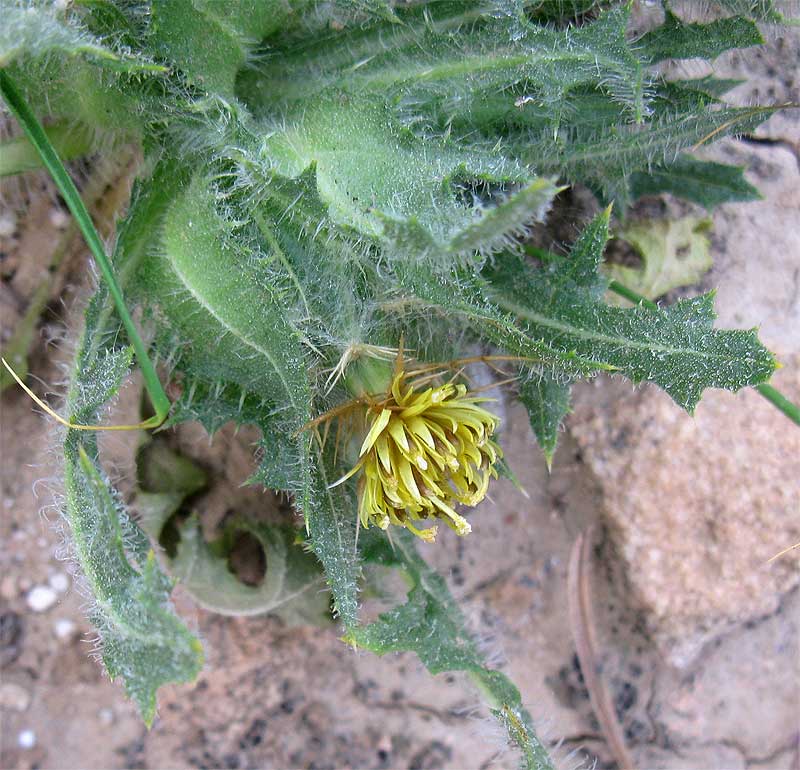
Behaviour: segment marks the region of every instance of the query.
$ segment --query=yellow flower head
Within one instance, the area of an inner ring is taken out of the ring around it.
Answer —
[[[468,396],[466,385],[450,383],[418,391],[406,379],[406,374],[400,366],[384,399],[368,407],[367,420],[370,427],[361,447],[358,462],[345,479],[364,469],[358,486],[360,519],[365,528],[373,524],[385,530],[391,524],[405,527],[428,542],[435,540],[437,528],[417,529],[412,522],[435,518],[441,519],[459,535],[467,535],[471,530],[470,524],[454,510],[457,504],[475,506],[485,497],[490,478],[497,477],[495,464],[502,455],[501,449],[491,438],[499,422],[497,417],[477,404],[491,399]]]

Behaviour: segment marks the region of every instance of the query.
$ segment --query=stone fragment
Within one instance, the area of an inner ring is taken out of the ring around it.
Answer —
[[[13,211],[9,210],[4,210],[0,215],[0,237],[11,237],[16,232],[17,226],[17,220]]]
[[[26,600],[29,608],[35,612],[44,612],[50,609],[56,603],[58,596],[51,586],[40,585],[32,588],[27,595]]]
[[[77,626],[70,618],[60,618],[55,623],[53,629],[56,637],[63,640],[71,638],[75,633]]]
[[[98,718],[101,723],[105,726],[109,726],[113,724],[115,720],[115,716],[114,711],[110,708],[103,708],[98,711]]]
[[[6,575],[0,582],[0,598],[9,601],[17,597],[18,593],[17,582],[13,575]]]
[[[69,578],[65,573],[59,572],[51,575],[48,580],[50,587],[59,593],[63,593],[66,592],[70,584]]]
[[[32,749],[36,744],[36,736],[34,731],[28,729],[20,732],[18,736],[18,745],[24,749]]]
[[[800,540],[800,431],[752,389],[733,394],[724,391],[708,390],[692,418],[654,387],[646,387],[633,394],[628,391],[609,406],[597,406],[616,384],[605,382],[579,389],[569,427],[601,489],[604,518],[615,551],[626,573],[633,604],[642,609],[658,643],[674,665],[688,665],[705,642],[734,625],[775,612],[783,595],[800,581],[800,548],[768,564],[770,557]],[[776,383],[792,400],[800,401],[800,361],[788,362]]]

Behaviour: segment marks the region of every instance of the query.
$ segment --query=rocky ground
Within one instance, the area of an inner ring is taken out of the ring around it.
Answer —
[[[599,379],[578,389],[566,432],[549,474],[518,406],[507,405],[503,446],[529,498],[502,481],[472,519],[476,534],[464,539],[446,536],[425,554],[446,576],[491,656],[518,683],[529,709],[555,739],[610,768],[620,760],[640,769],[791,770],[800,769],[800,552],[767,564],[769,557],[800,538],[800,432],[754,392],[709,392],[691,418],[655,389]],[[411,654],[382,659],[354,653],[340,642],[336,628],[290,628],[274,618],[223,619],[198,609],[179,590],[176,605],[205,641],[209,663],[197,683],[167,689],[154,726],[148,733],[118,684],[109,682],[92,656],[92,635],[64,553],[58,523],[56,432],[16,388],[2,393],[2,469],[0,473],[0,691],[2,768],[495,768],[515,766],[472,691],[458,676],[429,677]],[[723,206],[713,214],[712,271],[687,294],[716,285],[721,326],[754,327],[785,364],[775,383],[797,402],[800,391],[800,112],[788,111],[771,119],[752,140],[723,143],[715,156],[748,166],[747,177],[765,196],[760,202]],[[3,331],[6,335],[22,316],[68,223],[52,197],[36,188],[24,216],[0,215]],[[56,271],[58,283],[39,325],[31,363],[32,379],[41,394],[60,381],[86,288],[86,255],[70,247]],[[733,94],[741,101],[800,101],[800,33],[773,36],[765,53],[719,59],[718,74],[752,79]],[[197,504],[205,514],[272,503],[270,497],[238,487],[250,470],[250,434],[223,431],[211,446],[189,433],[181,436],[183,450],[216,471],[216,487]],[[105,443],[123,485],[130,472],[127,440],[116,436]],[[588,646],[596,675],[583,677],[576,651]]]

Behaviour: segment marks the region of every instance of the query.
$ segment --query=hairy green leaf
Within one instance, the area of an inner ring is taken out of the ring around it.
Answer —
[[[524,767],[530,770],[545,770],[552,767],[546,750],[535,734],[530,713],[524,708],[519,691],[504,674],[488,667],[481,653],[466,628],[465,621],[443,578],[428,566],[416,550],[411,534],[404,530],[393,534],[390,546],[383,537],[365,537],[364,551],[366,560],[386,566],[400,568],[408,577],[411,584],[406,603],[380,615],[378,620],[366,626],[350,629],[344,640],[382,656],[390,652],[415,652],[431,674],[453,671],[465,671],[480,691],[492,713],[507,730],[510,742],[520,750]]]
[[[614,97],[628,105],[638,120],[644,112],[644,64],[625,39],[630,8],[622,6],[608,10],[592,23],[560,30],[529,22],[513,5],[471,3],[425,3],[421,7],[395,8],[400,23],[376,23],[357,30],[346,29],[318,44],[311,58],[306,43],[294,45],[265,61],[243,87],[251,104],[270,105],[315,101],[321,92],[332,89],[349,94],[379,95],[398,107],[409,121],[422,120],[432,104],[448,97],[454,114],[471,109],[484,95],[520,85],[554,107],[572,89],[602,81]],[[512,104],[516,97],[510,92],[507,97]]]
[[[253,47],[263,39],[289,23],[292,17],[301,13],[310,0],[293,0],[292,4],[281,0],[244,0],[240,2],[229,2],[225,0],[153,0],[148,44],[155,53],[175,62],[186,74],[192,83],[202,89],[229,98],[233,97],[236,75],[247,61]]]
[[[336,100],[322,100],[313,108],[304,107],[301,121],[278,127],[264,125],[269,163],[284,176],[298,178],[309,169],[314,169],[316,188],[328,214],[336,224],[359,235],[382,240],[388,249],[406,256],[428,254],[450,256],[494,251],[506,244],[510,236],[523,230],[525,225],[542,216],[556,188],[545,180],[533,180],[521,166],[500,156],[476,152],[464,153],[451,143],[438,139],[421,140],[399,125],[388,111],[353,99],[342,105]],[[485,206],[476,198],[462,203],[459,187],[479,184],[505,186],[525,185],[516,193],[513,188],[497,206]],[[352,145],[353,136],[358,136],[358,148]]]
[[[285,314],[258,257],[234,240],[216,211],[213,196],[203,180],[198,178],[171,206],[163,224],[163,252],[144,259],[137,270],[135,290],[163,320],[164,328],[182,343],[181,360],[184,369],[208,381],[222,380],[240,385],[243,390],[258,392],[275,404],[285,404],[287,419],[298,429],[309,417],[310,400],[307,374],[300,340]]]
[[[564,179],[586,184],[597,193],[603,201],[614,201],[624,206],[630,199],[629,180],[631,173],[670,163],[680,152],[703,143],[709,139],[751,132],[774,112],[775,108],[722,108],[714,110],[705,107],[688,113],[680,109],[665,112],[655,118],[646,126],[614,126],[600,130],[577,129],[563,141],[554,142],[543,136],[539,143],[528,145],[524,157],[542,173],[559,172]]]
[[[0,31],[0,67],[5,67],[20,57],[36,57],[55,51],[71,55],[88,55],[98,59],[112,61],[117,59],[116,54],[78,24],[63,9],[59,11],[56,4],[32,4],[18,0],[1,0],[0,11],[3,21]]]
[[[147,724],[151,724],[155,714],[157,689],[165,683],[191,681],[202,667],[203,655],[200,644],[169,609],[168,600],[171,584],[159,569],[146,537],[114,497],[99,467],[96,442],[93,433],[69,430],[64,444],[66,501],[65,515],[71,531],[74,553],[94,597],[89,617],[99,633],[99,651],[111,678],[121,678],[129,695],[136,701]],[[106,293],[101,290],[95,296],[87,312],[87,322],[67,403],[72,420],[84,423],[98,420],[98,411],[116,392],[130,365],[130,350],[108,351],[102,344],[103,328],[98,326]]]
[[[503,309],[527,321],[530,333],[556,347],[589,356],[612,367],[636,382],[647,380],[657,383],[680,405],[689,411],[693,410],[705,388],[716,387],[733,390],[767,381],[775,368],[775,359],[759,342],[755,331],[713,330],[713,294],[685,300],[656,311],[641,306],[625,310],[605,305],[596,293],[605,286],[600,278],[590,287],[574,282],[574,262],[599,264],[608,234],[608,209],[590,224],[573,247],[571,259],[555,260],[540,269],[511,255],[485,271],[488,295]]]
[[[272,269],[261,252],[243,249],[241,242],[234,242],[217,210],[210,189],[202,180],[195,180],[170,208],[163,225],[163,250],[142,260],[133,283],[139,296],[164,325],[161,344],[167,354],[177,351],[181,367],[193,381],[182,401],[184,414],[207,412],[198,400],[219,401],[225,389],[239,392],[237,422],[252,416],[264,433],[264,452],[273,468],[272,455],[280,459],[280,474],[272,470],[256,475],[254,479],[292,491],[297,506],[305,516],[313,549],[325,567],[339,614],[348,624],[355,623],[357,563],[355,548],[355,506],[344,498],[344,489],[326,489],[331,480],[311,452],[309,435],[299,432],[311,416],[311,395],[303,337],[293,325],[274,283]]]
[[[333,596],[335,611],[347,628],[357,625],[358,605],[356,581],[360,575],[360,560],[357,549],[357,504],[352,483],[330,488],[337,478],[328,452],[317,451],[308,491],[306,517],[311,547],[325,569],[326,577]]]
[[[744,178],[744,168],[697,159],[682,153],[673,163],[656,166],[648,172],[636,172],[631,177],[631,194],[634,199],[644,196],[668,193],[703,206],[709,210],[720,204],[731,202],[757,200],[761,198],[760,192]]]
[[[609,367],[597,362],[589,355],[579,355],[575,349],[549,343],[527,325],[519,323],[517,317],[491,301],[491,297],[480,284],[459,272],[444,276],[412,266],[405,266],[397,271],[400,288],[399,297],[386,301],[383,306],[394,313],[409,308],[417,313],[423,311],[442,314],[453,326],[463,326],[464,322],[470,325],[476,335],[531,364],[554,366],[576,376],[589,374]]]
[[[760,44],[763,40],[756,25],[750,20],[736,16],[715,20],[706,24],[682,22],[679,17],[667,9],[664,24],[645,34],[636,44],[652,64],[668,58],[679,59],[701,57],[705,59],[712,59],[732,48],[743,48]]]
[[[528,411],[531,426],[544,455],[549,468],[551,466],[557,445],[559,428],[570,408],[571,383],[568,379],[560,378],[549,372],[531,372],[519,384],[519,399]]]

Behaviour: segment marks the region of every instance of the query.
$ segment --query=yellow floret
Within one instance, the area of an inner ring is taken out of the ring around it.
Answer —
[[[425,541],[434,542],[436,527],[418,529],[413,522],[440,518],[459,535],[467,535],[472,527],[455,509],[457,505],[475,506],[485,497],[490,479],[498,477],[495,464],[502,456],[501,448],[491,439],[499,422],[498,418],[478,404],[490,399],[469,396],[465,385],[450,383],[417,391],[402,370],[395,374],[386,397],[367,409],[369,429],[361,446],[358,462],[340,482],[363,470],[358,486],[360,519],[363,526],[375,525],[385,530],[390,524],[407,528]]]

